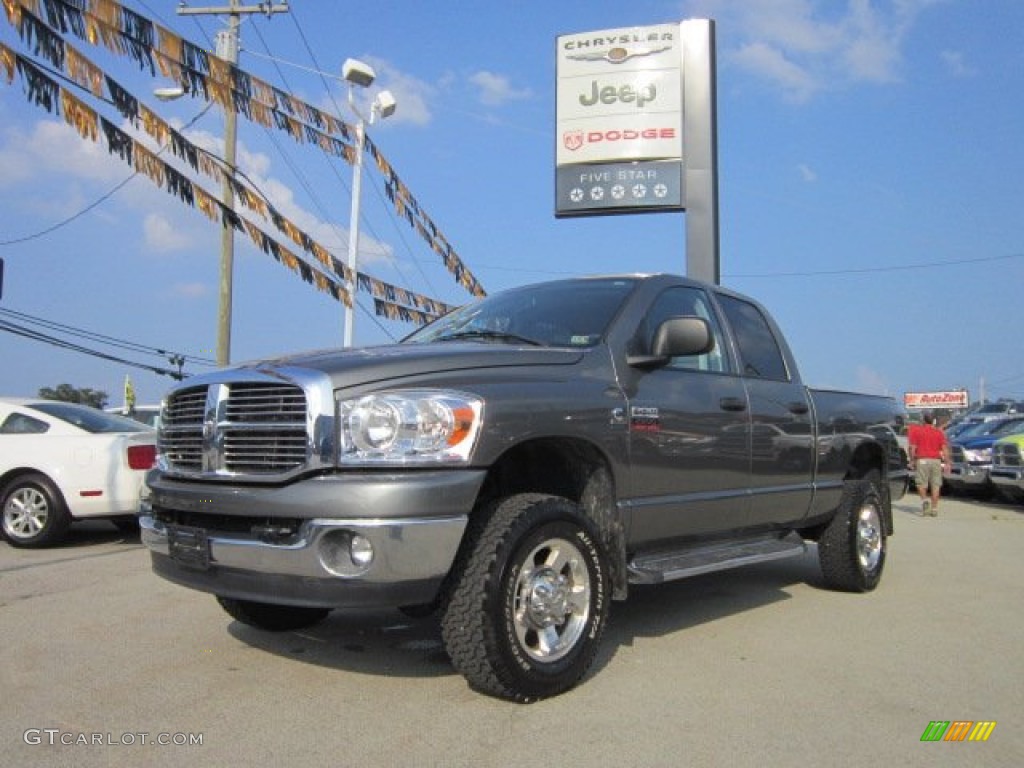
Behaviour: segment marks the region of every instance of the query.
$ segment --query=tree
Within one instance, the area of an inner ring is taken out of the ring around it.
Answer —
[[[77,388],[63,382],[55,388],[43,387],[38,390],[38,396],[45,399],[84,404],[101,410],[107,403],[110,396],[104,391],[87,388]]]

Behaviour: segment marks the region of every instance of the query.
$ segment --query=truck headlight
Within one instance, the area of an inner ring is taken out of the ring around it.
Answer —
[[[992,463],[992,448],[983,448],[981,449],[964,449],[964,455],[965,459],[968,463],[975,464],[988,464]]]
[[[340,447],[340,462],[346,464],[380,463],[401,464],[463,462],[468,461],[480,427],[483,405],[482,400],[463,393],[444,390],[410,390],[377,393],[357,398],[343,400],[339,403]]]

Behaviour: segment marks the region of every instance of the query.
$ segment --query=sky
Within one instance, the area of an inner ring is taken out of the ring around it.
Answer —
[[[762,301],[782,326],[808,384],[884,394],[967,388],[972,399],[1024,398],[1019,314],[1024,276],[1024,4],[1018,0],[778,0],[431,2],[330,3],[292,0],[289,14],[247,16],[241,27],[240,68],[349,123],[354,123],[339,70],[349,56],[371,64],[378,80],[360,99],[388,88],[398,101],[395,115],[369,126],[368,134],[486,292],[567,276],[632,272],[686,272],[686,215],[682,212],[559,219],[554,216],[556,43],[558,35],[711,18],[716,28],[721,283]],[[217,340],[220,227],[109,153],[104,138],[84,139],[60,117],[31,103],[17,73],[8,85],[0,68],[0,256],[5,264],[0,320],[26,326],[25,316],[103,336],[73,341],[134,362],[169,368],[167,354],[187,355],[186,374],[210,371]],[[236,236],[231,361],[342,345],[343,307],[264,254],[244,234]],[[353,182],[349,164],[241,117],[238,123],[239,168],[279,210],[343,261],[346,256]],[[472,298],[387,199],[381,175],[368,165],[363,178],[359,271],[454,306]],[[62,383],[104,390],[117,406],[128,374],[141,403],[157,403],[173,381],[165,376],[0,331],[0,396],[27,396]],[[122,57],[66,34],[66,40],[196,145],[222,154],[224,126],[221,110],[197,98],[161,103],[151,93],[170,83]],[[177,1],[125,2],[126,6],[203,48],[213,48],[222,18],[178,16]],[[390,343],[415,327],[374,316],[369,294],[359,293],[354,330],[356,345]],[[33,49],[0,14],[0,43],[36,61]],[[108,119],[132,130],[111,107],[78,91],[74,93]],[[102,344],[107,339],[127,340],[164,356]],[[189,177],[215,194],[217,183],[192,172]]]

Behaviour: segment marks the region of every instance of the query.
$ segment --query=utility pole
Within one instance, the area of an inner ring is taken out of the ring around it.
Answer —
[[[217,34],[217,55],[233,65],[238,65],[240,22],[242,15],[261,13],[269,16],[290,11],[286,1],[279,4],[263,3],[253,6],[238,5],[238,0],[230,0],[230,5],[193,8],[181,4],[177,9],[178,15],[225,15],[229,17],[227,30],[223,30]],[[233,281],[234,240],[234,228],[226,224],[222,226],[217,346],[217,364],[225,368],[230,361]],[[231,106],[225,108],[225,161],[228,167],[222,183],[222,202],[227,209],[234,210],[234,198],[233,185],[236,169],[237,114]]]

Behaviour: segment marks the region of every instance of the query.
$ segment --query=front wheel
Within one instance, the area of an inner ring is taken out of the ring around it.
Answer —
[[[509,497],[494,506],[461,571],[457,573],[442,621],[443,642],[454,665],[474,689],[502,698],[527,702],[562,693],[575,685],[591,666],[607,623],[609,611],[609,576],[606,558],[594,526],[571,501],[555,497],[532,494]]]
[[[217,596],[217,601],[228,614],[241,623],[260,629],[279,632],[306,628],[323,620],[329,614],[329,609],[264,603]]]
[[[818,543],[819,557],[826,584],[833,589],[854,592],[872,591],[879,583],[886,559],[887,539],[884,523],[882,498],[876,473],[872,473],[863,479],[847,481],[840,503],[832,520],[824,531]]]

